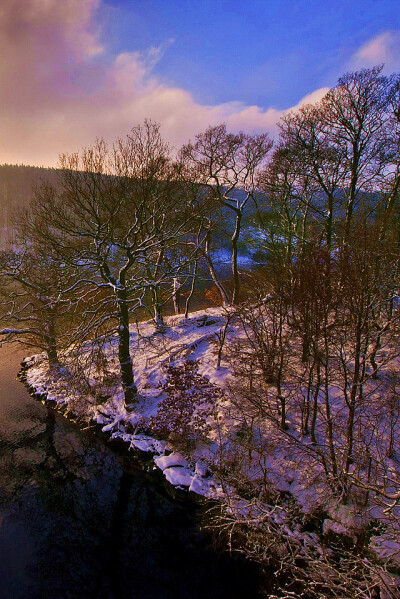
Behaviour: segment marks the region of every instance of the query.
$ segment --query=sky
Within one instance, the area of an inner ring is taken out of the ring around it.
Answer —
[[[148,117],[160,123],[163,136],[175,149],[211,125],[225,122],[229,130],[253,133],[267,131],[276,137],[279,118],[286,111],[320,99],[343,73],[384,62],[387,73],[400,71],[400,13],[398,0],[328,0],[262,0],[201,0],[0,0],[0,163],[57,166],[59,154],[76,151],[102,137],[111,142]]]

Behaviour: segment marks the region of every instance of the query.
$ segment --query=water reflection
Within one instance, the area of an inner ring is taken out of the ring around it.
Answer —
[[[83,433],[63,418],[31,399],[19,382],[15,381],[15,373],[20,356],[2,351],[0,358],[0,371],[2,375],[0,386],[0,599],[80,599],[124,599],[215,598],[256,597],[247,573],[226,558],[216,557],[206,546],[206,541],[197,531],[192,511],[187,505],[172,500],[151,473],[126,468],[112,451],[93,436]]]

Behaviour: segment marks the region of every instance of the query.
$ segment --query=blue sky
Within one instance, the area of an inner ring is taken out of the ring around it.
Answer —
[[[320,87],[333,85],[338,77],[350,67],[351,58],[363,44],[386,31],[400,29],[400,6],[398,0],[365,0],[307,1],[251,0],[247,3],[236,0],[226,1],[155,0],[151,1],[108,0],[109,10],[104,11],[104,26],[110,37],[110,50],[116,52],[139,50],[144,51],[151,46],[166,45],[165,54],[154,69],[169,85],[177,85],[191,92],[198,103],[213,104],[235,100],[258,105],[265,109],[272,105],[281,108],[296,104],[300,98]]]
[[[389,71],[400,71],[400,13],[398,0],[315,2],[249,0],[247,4],[238,1],[140,0],[5,0],[0,5],[0,162],[57,165],[59,153],[75,151],[101,137],[109,141],[124,135],[146,118],[159,122],[165,139],[176,148],[209,126],[225,122],[230,131],[265,132],[277,136],[277,123],[284,112],[308,102],[318,102],[344,72],[385,62]]]

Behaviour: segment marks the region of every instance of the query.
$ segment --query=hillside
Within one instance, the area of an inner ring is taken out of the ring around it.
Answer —
[[[32,191],[35,186],[43,180],[48,180],[55,183],[57,176],[57,170],[46,168],[21,165],[11,165],[5,164],[0,166],[0,244],[3,244],[7,237],[7,233],[10,229],[12,221],[12,216],[15,211],[28,205],[33,195]]]
[[[155,329],[153,321],[132,326],[130,336],[139,400],[131,409],[126,409],[115,357],[115,339],[101,347],[88,343],[80,356],[79,376],[73,371],[77,356],[73,349],[65,359],[66,367],[50,370],[44,354],[26,360],[26,380],[32,392],[70,417],[90,426],[98,426],[113,438],[123,441],[128,449],[153,455],[153,463],[174,487],[215,499],[221,507],[221,513],[214,516],[217,529],[233,535],[230,541],[244,543],[241,549],[251,558],[270,566],[282,561],[281,572],[288,585],[298,565],[305,587],[312,578],[318,594],[325,586],[325,577],[340,576],[334,583],[351,593],[364,583],[371,589],[382,576],[390,597],[396,597],[396,575],[399,561],[398,509],[391,501],[397,497],[390,485],[400,476],[399,462],[396,458],[397,442],[389,438],[388,424],[396,440],[399,432],[398,412],[382,415],[377,423],[375,415],[377,405],[384,406],[391,372],[398,368],[398,355],[388,344],[381,358],[379,380],[369,375],[355,435],[359,452],[351,466],[352,493],[346,498],[336,492],[327,465],[329,441],[322,412],[326,398],[322,392],[316,399],[320,415],[315,429],[316,441],[303,429],[305,386],[299,380],[302,368],[298,344],[292,339],[291,374],[280,391],[288,404],[284,426],[280,426],[274,404],[278,400],[274,381],[258,393],[256,358],[251,352],[253,338],[249,335],[245,313],[215,308],[191,314],[187,320],[181,315],[166,319],[167,327],[162,334]],[[347,429],[342,417],[347,405],[341,387],[344,383],[338,370],[329,390],[334,413],[332,445],[339,463]],[[244,384],[245,354],[252,363],[250,370],[256,394],[251,394]],[[252,306],[251,310],[269,327],[268,297],[263,308]],[[365,472],[365,443],[379,468]],[[380,486],[390,471],[386,497],[379,493]],[[379,428],[379,435],[370,434],[371,423]],[[225,344],[221,344],[224,327],[227,334]],[[395,445],[389,454],[386,450],[391,441]],[[339,562],[341,575],[335,571]]]

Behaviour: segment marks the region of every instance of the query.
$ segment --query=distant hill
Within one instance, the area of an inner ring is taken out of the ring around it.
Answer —
[[[11,165],[5,164],[0,166],[0,249],[4,244],[8,237],[12,224],[13,214],[22,208],[28,206],[33,196],[33,188],[43,180],[46,180],[56,185],[58,180],[59,169],[20,165]],[[234,229],[235,223],[235,216],[232,210],[226,208],[222,208],[221,212],[223,216],[221,220],[221,224],[214,234],[215,240],[215,245],[220,249],[230,250],[230,237]],[[248,203],[245,213],[248,219],[254,212],[254,205],[252,201]],[[244,191],[238,190],[234,193],[241,201],[244,197]],[[246,220],[243,224],[244,230],[247,226]],[[218,211],[218,204],[216,204],[216,210]]]
[[[28,205],[33,195],[33,187],[37,185],[42,180],[48,180],[55,182],[57,178],[57,169],[46,168],[20,165],[6,165],[0,165],[0,245],[2,245],[6,239],[11,226],[13,213],[19,209]]]

